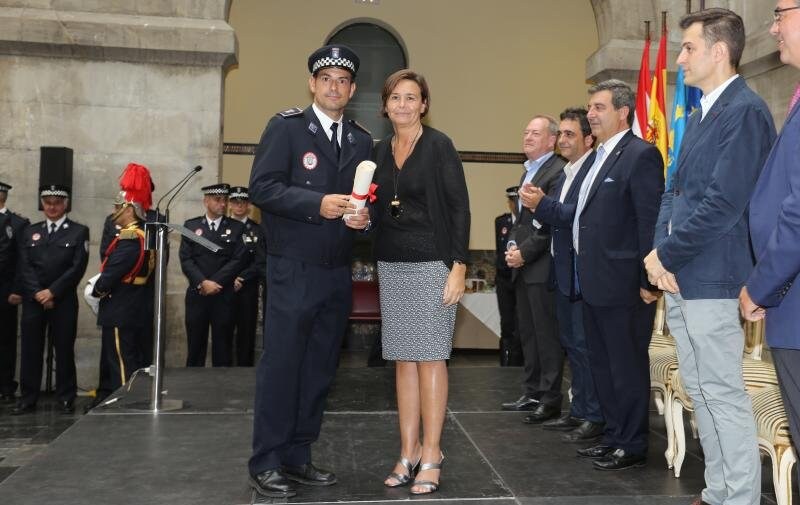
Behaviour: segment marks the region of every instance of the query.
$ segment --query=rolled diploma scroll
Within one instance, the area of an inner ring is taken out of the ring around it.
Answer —
[[[365,160],[357,165],[351,197],[351,203],[355,204],[357,209],[360,209],[364,207],[367,200],[370,187],[376,167],[375,163],[369,160]]]

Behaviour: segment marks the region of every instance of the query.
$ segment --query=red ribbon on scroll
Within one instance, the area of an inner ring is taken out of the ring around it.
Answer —
[[[367,194],[361,195],[354,193],[350,194],[352,198],[358,200],[365,200],[368,198],[370,203],[373,203],[377,198],[375,192],[378,187],[378,185],[374,183],[371,183]]]

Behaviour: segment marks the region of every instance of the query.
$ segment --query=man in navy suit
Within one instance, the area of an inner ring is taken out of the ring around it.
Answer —
[[[767,159],[751,198],[749,219],[752,243],[757,262],[739,297],[741,313],[747,319],[753,321],[766,317],[766,337],[778,375],[795,451],[800,440],[800,345],[800,335],[797,330],[800,325],[800,252],[800,174],[797,169],[800,164],[800,105],[797,101],[800,91],[798,86],[784,125]],[[781,62],[800,69],[800,4],[794,0],[779,0],[770,32],[777,38]]]
[[[579,456],[594,459],[594,467],[599,470],[617,470],[645,465],[648,445],[649,372],[648,349],[655,311],[656,288],[649,283],[641,261],[651,248],[659,201],[664,188],[663,159],[655,147],[637,137],[630,131],[635,105],[634,93],[624,82],[608,79],[590,88],[588,119],[598,144],[595,160],[580,187],[572,229],[573,243],[576,254],[576,286],[583,298],[584,323],[592,373],[606,426],[601,444],[577,451]]]
[[[562,436],[562,440],[569,442],[580,442],[595,439],[603,434],[604,422],[591,373],[584,329],[582,303],[580,293],[576,291],[574,267],[575,262],[571,228],[580,187],[585,176],[594,161],[593,145],[594,141],[585,108],[567,108],[560,116],[558,144],[561,153],[568,161],[550,197],[540,187],[524,186],[520,193],[523,205],[534,210],[534,218],[550,225],[552,238],[551,252],[552,256],[551,278],[556,286],[556,306],[561,344],[566,353],[572,375],[572,401],[570,410],[564,417],[543,423],[543,429],[570,430]]]
[[[748,242],[747,208],[752,191],[775,136],[775,130],[768,107],[746,84],[736,71],[745,45],[745,34],[742,18],[727,9],[711,8],[686,15],[679,23],[683,31],[682,48],[676,62],[684,69],[685,83],[702,89],[701,107],[689,119],[675,173],[662,199],[654,240],[654,249],[644,260],[650,281],[666,292],[667,324],[676,342],[681,380],[693,403],[706,469],[702,502],[714,505],[757,505],[761,500],[761,468],[751,403],[742,379],[742,358],[744,335],[739,318],[737,297],[752,268],[752,258]]]
[[[270,291],[266,304],[263,354],[258,364],[254,413],[253,452],[249,462],[250,484],[261,496],[290,497],[297,493],[290,480],[309,485],[325,486],[337,483],[333,472],[319,469],[311,463],[311,445],[318,437],[328,390],[335,374],[339,353],[351,306],[351,252],[355,231],[366,228],[369,222],[368,208],[355,213],[355,205],[349,202],[356,167],[361,161],[369,159],[372,148],[372,136],[354,121],[343,119],[344,109],[357,88],[354,81],[359,65],[358,56],[346,46],[332,45],[320,48],[308,58],[309,88],[314,97],[313,104],[305,110],[291,109],[278,114],[270,120],[256,152],[249,184],[250,201],[262,210],[262,225],[268,238],[267,286]]]

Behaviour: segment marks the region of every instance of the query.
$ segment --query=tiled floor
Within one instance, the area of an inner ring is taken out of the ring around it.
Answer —
[[[8,405],[0,408],[0,504],[231,504],[264,503],[248,489],[246,470],[252,426],[253,369],[176,369],[167,371],[165,382],[171,397],[186,401],[184,410],[155,416],[128,409],[129,404],[148,397],[148,380],[136,383],[130,395],[105,409],[86,415],[64,416],[53,411],[46,398],[35,414],[11,418]],[[449,410],[443,438],[446,456],[441,491],[422,500],[447,503],[545,505],[596,505],[617,504],[658,505],[688,504],[702,486],[703,467],[696,442],[691,441],[681,478],[676,480],[666,468],[663,457],[665,446],[663,420],[652,412],[649,463],[645,468],[613,473],[598,472],[574,455],[574,446],[560,442],[559,434],[521,423],[522,414],[499,411],[499,403],[517,397],[519,369],[497,367],[494,353],[456,352],[449,368],[450,389]],[[366,369],[364,352],[346,350],[331,393],[320,440],[314,446],[315,462],[336,470],[340,483],[329,488],[302,488],[291,503],[379,503],[409,499],[407,488],[387,489],[381,483],[397,455],[397,431],[392,367]],[[764,466],[764,503],[772,503],[771,470]]]

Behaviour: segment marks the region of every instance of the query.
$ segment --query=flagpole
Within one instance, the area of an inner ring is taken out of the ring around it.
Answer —
[[[646,40],[650,40],[651,36],[650,31],[650,25],[651,21],[647,20],[649,21],[644,21],[646,28],[646,37],[645,35]]]
[[[691,12],[691,6],[692,0],[686,0],[686,14],[692,13]]]

